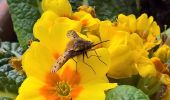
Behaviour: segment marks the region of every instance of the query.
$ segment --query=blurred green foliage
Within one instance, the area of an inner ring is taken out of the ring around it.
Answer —
[[[137,3],[137,0],[88,0],[89,5],[95,8],[96,13],[98,18],[102,19],[100,20],[109,19],[114,20],[118,14],[122,13],[126,15],[133,14],[138,15],[140,10],[138,6],[137,5],[138,1]],[[73,10],[76,10],[77,7],[83,4],[83,0],[70,0],[71,3],[73,7]]]
[[[33,38],[33,26],[36,21],[40,16],[40,14],[37,1],[35,0],[7,0],[9,5],[9,9],[11,14],[14,27],[14,29],[17,35],[18,40],[23,49],[27,49],[29,40],[32,40]]]
[[[9,63],[9,61],[11,58],[12,57],[21,57],[22,53],[22,49],[20,48],[18,43],[1,42],[0,47],[0,99],[4,100],[4,97],[6,97],[5,100],[8,100],[7,97],[12,97],[18,94],[18,89],[25,78],[26,76],[20,73],[19,73],[14,69],[13,69]]]

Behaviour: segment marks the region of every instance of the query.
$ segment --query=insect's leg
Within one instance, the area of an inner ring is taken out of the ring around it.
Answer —
[[[88,56],[87,51],[86,51],[84,52],[87,58],[91,58],[92,56],[99,57],[101,56],[93,55]]]
[[[90,67],[95,74],[96,74],[96,73],[92,66],[86,63],[86,62],[82,62],[85,64]]]
[[[84,52],[87,58],[90,58],[87,53],[87,51]]]
[[[76,64],[76,73],[77,71],[77,61],[73,58],[72,58]]]
[[[95,74],[96,74],[96,73],[92,66],[88,64],[84,61],[84,54],[88,57],[86,54],[87,54],[87,52],[83,52],[83,63],[90,67]]]
[[[106,63],[102,61],[98,55],[96,50],[94,48],[94,51],[98,58],[103,64],[108,65]]]

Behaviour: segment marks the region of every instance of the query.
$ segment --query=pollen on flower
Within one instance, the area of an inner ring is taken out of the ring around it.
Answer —
[[[68,96],[71,90],[71,88],[67,82],[63,81],[61,82],[57,82],[56,86],[56,90],[59,95],[64,96]]]
[[[43,95],[46,99],[51,100],[68,100],[76,98],[82,90],[83,89],[81,85],[80,87],[80,77],[79,73],[74,70],[70,69],[72,68],[66,67],[63,72],[64,73],[59,74],[57,73],[53,74],[51,73],[47,74],[45,82],[47,84],[43,86],[40,90],[41,95]]]

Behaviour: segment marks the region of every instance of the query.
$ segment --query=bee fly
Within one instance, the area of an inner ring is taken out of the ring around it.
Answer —
[[[79,55],[83,54],[83,61],[84,63],[92,68],[91,66],[84,62],[84,54],[88,57],[87,55],[87,51],[92,50],[92,46],[93,47],[104,42],[107,42],[108,40],[107,41],[103,41],[99,43],[95,44],[92,43],[94,42],[88,41],[80,37],[79,36],[74,30],[70,30],[69,32],[68,30],[67,36],[70,40],[64,53],[64,54],[59,57],[54,64],[52,69],[52,73],[54,73],[58,70],[71,58],[77,63],[73,58],[74,57],[78,55]],[[96,55],[99,59],[99,60],[105,64],[104,62],[100,60],[99,56],[98,56],[96,51],[95,50]],[[93,56],[92,54],[91,56]]]

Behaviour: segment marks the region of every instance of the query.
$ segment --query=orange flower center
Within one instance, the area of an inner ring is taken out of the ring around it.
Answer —
[[[66,67],[63,72],[62,74],[54,73],[56,74],[52,73],[48,73],[46,77],[45,83],[46,83],[40,90],[41,95],[43,95],[46,99],[47,100],[70,100],[71,98],[74,99],[78,96],[83,89],[83,87],[79,84],[80,82],[80,74],[74,70],[73,70],[68,67]]]
[[[69,85],[67,84],[69,83],[63,82],[57,82],[56,89],[57,93],[62,96],[68,96],[71,90]]]

